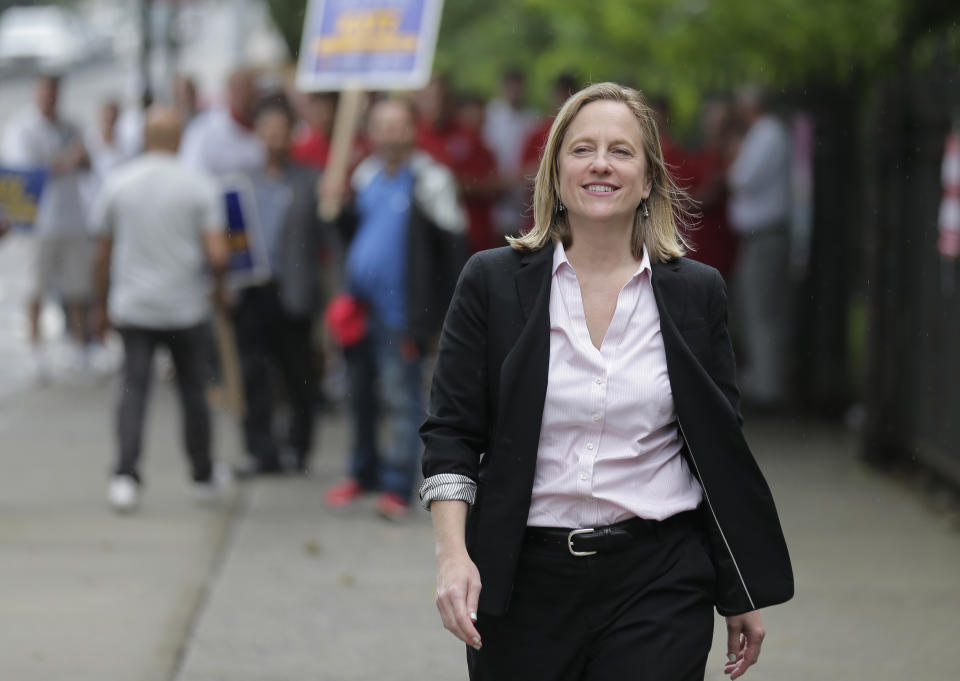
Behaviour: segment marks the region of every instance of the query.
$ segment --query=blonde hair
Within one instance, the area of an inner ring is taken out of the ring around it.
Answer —
[[[566,248],[572,245],[572,235],[565,212],[559,210],[560,204],[558,159],[565,134],[573,120],[586,105],[596,101],[613,101],[625,104],[637,120],[641,135],[651,190],[646,202],[650,218],[644,218],[639,206],[635,212],[631,243],[632,254],[637,260],[641,259],[644,244],[652,262],[662,262],[684,255],[689,246],[678,225],[685,225],[694,218],[688,197],[674,182],[665,164],[653,111],[641,92],[609,81],[591,85],[572,95],[562,106],[551,127],[536,177],[533,202],[534,228],[519,237],[508,237],[507,241],[516,251],[537,251],[550,240],[560,240]]]

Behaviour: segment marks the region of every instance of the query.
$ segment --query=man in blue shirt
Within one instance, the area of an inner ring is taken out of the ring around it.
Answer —
[[[405,323],[405,297],[407,266],[406,258],[397,256],[405,252],[414,178],[410,167],[396,168],[393,176],[384,171],[375,176],[357,197],[357,208],[363,219],[351,244],[346,264],[347,283],[353,295],[368,302],[374,310],[374,315],[391,329],[402,330]]]
[[[367,336],[345,351],[348,369],[354,442],[348,478],[327,492],[326,503],[336,507],[348,505],[366,491],[380,491],[376,509],[385,518],[398,519],[407,515],[417,472],[420,450],[418,430],[423,418],[422,357],[430,348],[439,330],[466,251],[465,239],[466,219],[456,195],[455,179],[449,170],[415,148],[416,129],[414,110],[408,100],[392,99],[379,101],[371,111],[369,135],[375,153],[358,166],[351,179],[353,202],[338,220],[349,241],[345,275],[346,289],[368,310]],[[380,449],[377,436],[378,415],[384,415],[390,439]]]

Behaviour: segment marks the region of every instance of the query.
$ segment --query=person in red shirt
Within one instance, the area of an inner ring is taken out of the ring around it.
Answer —
[[[702,148],[691,155],[685,168],[689,169],[689,190],[691,197],[698,202],[701,215],[699,225],[688,234],[696,249],[690,253],[690,257],[718,269],[725,278],[729,279],[736,258],[738,241],[727,220],[727,197],[726,174],[731,161],[731,140],[734,130],[728,104],[722,100],[715,100],[705,103],[701,115]]]
[[[442,164],[450,166],[450,161],[446,152],[446,137],[452,132],[456,125],[449,87],[445,76],[434,76],[424,88],[415,94],[415,105],[418,118],[417,127],[417,146]]]
[[[553,109],[549,115],[543,117],[530,132],[525,141],[521,159],[522,174],[528,183],[529,198],[527,202],[528,206],[532,204],[534,181],[553,121],[556,113],[562,105],[572,94],[580,89],[577,78],[571,73],[564,72],[555,79],[553,87]],[[534,219],[532,209],[526,216],[527,229],[533,226]]]
[[[301,122],[294,131],[290,157],[293,162],[321,172],[326,166],[330,150],[330,142],[337,102],[336,93],[307,93],[302,101],[300,108]]]
[[[472,253],[504,244],[501,236],[494,231],[492,211],[494,202],[500,190],[495,158],[482,137],[484,105],[478,98],[465,97],[458,108],[444,76],[437,76],[417,95],[417,108],[420,119],[418,126],[418,146],[453,171],[468,218],[468,242]]]
[[[461,186],[464,205],[468,215],[468,242],[473,252],[504,245],[503,235],[495,227],[493,220],[493,205],[500,192],[500,179],[497,172],[496,158],[483,140],[483,129],[485,110],[485,102],[477,96],[467,96],[462,99],[457,112],[457,133],[447,138],[447,150],[455,174]]]
[[[651,97],[650,103],[654,113],[665,163],[675,183],[683,189],[687,189],[691,186],[690,169],[691,158],[685,149],[674,141],[670,131],[670,111],[668,99],[661,97]]]

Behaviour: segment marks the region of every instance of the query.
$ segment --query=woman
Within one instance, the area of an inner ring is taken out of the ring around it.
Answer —
[[[535,183],[535,229],[504,248],[477,254],[465,266],[445,322],[433,383],[430,414],[420,432],[425,444],[421,498],[432,512],[437,539],[438,605],[444,626],[467,644],[471,680],[702,679],[712,636],[712,605],[728,618],[727,674],[736,679],[757,661],[764,632],[758,608],[789,600],[794,590],[790,562],[770,492],[744,440],[740,425],[734,361],[727,330],[725,292],[717,271],[681,257],[684,243],[677,227],[678,194],[666,171],[651,109],[638,91],[603,82],[576,93],[563,105],[553,125]]]

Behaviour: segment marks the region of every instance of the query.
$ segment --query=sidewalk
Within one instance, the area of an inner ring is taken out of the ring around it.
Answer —
[[[140,514],[127,518],[114,517],[102,498],[112,447],[110,415],[113,387],[55,387],[0,401],[0,457],[4,474],[0,494],[0,661],[3,677],[26,681],[68,678],[74,681],[245,681],[466,680],[463,648],[442,629],[433,604],[433,559],[429,518],[425,512],[398,526],[377,519],[369,502],[344,512],[331,512],[322,506],[322,491],[341,475],[345,446],[343,421],[333,418],[321,426],[317,467],[311,478],[257,481],[240,489],[229,504],[212,511],[195,507],[188,497],[171,386],[160,383],[151,404],[145,472],[150,481]],[[768,635],[761,662],[745,679],[889,681],[949,681],[956,678],[954,646],[960,620],[960,532],[951,517],[930,511],[916,492],[859,464],[851,436],[819,425],[782,423],[754,425],[748,433],[778,501],[797,576],[797,599],[765,612]],[[217,451],[231,461],[239,452],[235,424],[222,414],[216,423]],[[718,681],[726,648],[720,619],[706,678]]]
[[[5,396],[0,402],[0,664],[2,678],[23,681],[69,679],[76,681],[160,681],[171,678],[216,557],[220,554],[231,514],[229,505],[214,510],[197,507],[191,502],[170,385],[156,384],[147,425],[144,474],[147,487],[141,512],[133,517],[117,517],[106,508],[105,493],[113,451],[111,410],[116,389],[103,385],[58,385]],[[221,451],[230,446],[229,424],[218,418],[216,426]]]

